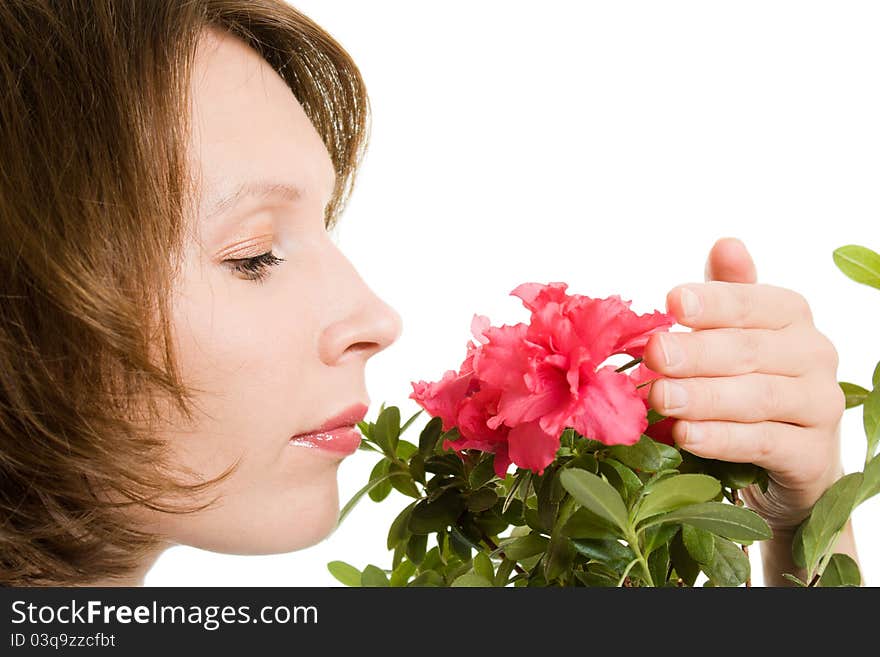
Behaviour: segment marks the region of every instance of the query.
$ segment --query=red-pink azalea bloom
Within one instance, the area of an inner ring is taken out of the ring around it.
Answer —
[[[608,444],[634,444],[647,427],[646,406],[630,375],[604,363],[611,355],[624,354],[640,359],[651,333],[665,331],[676,322],[672,315],[659,312],[639,316],[628,308],[631,303],[615,295],[605,299],[566,294],[566,283],[525,283],[512,291],[532,313],[530,323],[492,327],[486,317],[475,315],[470,329],[480,344],[468,343],[468,354],[459,371],[448,370],[438,383],[413,382],[413,398],[433,416],[442,417],[444,431],[456,425],[462,438],[446,445],[457,450],[472,448],[495,452],[495,472],[502,477],[510,463],[541,473],[555,457],[562,429],[571,426],[583,436]]]

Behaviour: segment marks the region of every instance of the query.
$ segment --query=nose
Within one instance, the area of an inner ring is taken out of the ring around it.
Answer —
[[[394,343],[402,334],[402,319],[397,311],[361,282],[363,294],[359,295],[353,306],[353,310],[344,317],[334,322],[325,328],[321,335],[319,350],[322,361],[329,365],[337,365],[343,358],[360,357],[365,361]]]

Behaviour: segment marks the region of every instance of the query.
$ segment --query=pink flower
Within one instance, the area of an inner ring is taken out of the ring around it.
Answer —
[[[644,433],[653,439],[671,446],[674,445],[674,439],[672,435],[672,427],[678,419],[671,417],[667,417],[650,425],[645,429]],[[638,386],[642,384],[663,377],[649,368],[641,363],[630,372],[630,379]],[[640,388],[637,388],[639,395],[645,405],[646,411],[649,407],[648,398],[652,385],[651,383]]]
[[[480,344],[469,342],[467,356],[458,372],[449,369],[438,383],[414,382],[412,397],[432,415],[442,417],[444,431],[456,425],[462,438],[448,445],[457,450],[472,448],[495,452],[495,472],[503,477],[510,462],[540,473],[555,458],[561,432],[570,425],[583,436],[609,444],[634,444],[647,426],[646,406],[630,376],[603,362],[610,356],[624,353],[640,359],[650,334],[667,329],[676,322],[672,315],[660,312],[639,316],[629,309],[630,303],[615,295],[604,300],[565,293],[565,283],[525,283],[512,291],[532,313],[530,323],[492,327],[486,317],[475,315],[470,329]]]

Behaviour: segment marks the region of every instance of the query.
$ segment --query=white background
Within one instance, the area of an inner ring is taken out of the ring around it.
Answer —
[[[382,401],[400,406],[405,418],[419,409],[409,398],[411,380],[435,380],[463,360],[472,313],[487,314],[495,325],[528,321],[528,312],[509,292],[521,282],[567,281],[570,292],[599,297],[620,293],[638,313],[664,309],[666,291],[683,282],[702,282],[707,251],[719,236],[738,236],[751,249],[761,282],[796,289],[809,299],[817,327],[836,344],[840,357],[839,378],[868,386],[880,352],[880,292],[848,280],[833,264],[832,251],[843,244],[862,244],[880,251],[878,180],[880,176],[880,5],[874,2],[580,2],[305,0],[293,3],[332,34],[351,53],[366,79],[374,114],[370,150],[349,209],[338,228],[338,242],[371,287],[403,315],[402,339],[368,363],[367,380],[373,420]],[[333,586],[326,564],[332,560],[389,567],[393,555],[384,548],[388,525],[408,499],[395,492],[381,505],[366,498],[332,536],[308,550],[275,556],[229,556],[179,546],[165,553],[145,579],[147,585]],[[864,579],[880,586],[880,496],[856,509],[854,520]],[[860,470],[865,455],[861,408],[846,411],[843,421],[843,452],[846,471]],[[376,456],[360,451],[339,466],[341,503],[365,483]],[[753,549],[753,582],[761,584],[760,563]],[[404,437],[417,440],[424,413]]]

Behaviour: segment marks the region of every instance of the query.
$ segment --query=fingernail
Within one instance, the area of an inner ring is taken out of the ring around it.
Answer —
[[[687,392],[684,387],[665,378],[664,383],[664,407],[667,412],[678,410],[687,405],[688,399]]]
[[[697,316],[701,310],[701,303],[699,297],[695,292],[688,288],[682,288],[681,294],[680,298],[684,314],[686,318],[693,318]]]
[[[660,335],[660,344],[663,354],[666,366],[673,366],[677,364],[682,360],[683,356],[681,349],[678,343],[678,339],[669,335]]]
[[[704,430],[699,424],[688,422],[685,428],[685,445],[692,446],[699,444],[702,440],[704,436]]]

